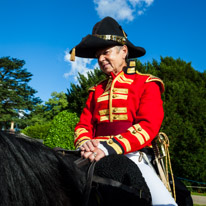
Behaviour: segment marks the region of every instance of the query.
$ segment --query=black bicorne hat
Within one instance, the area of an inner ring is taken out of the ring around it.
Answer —
[[[100,49],[106,48],[111,46],[120,45],[127,45],[129,51],[129,55],[128,58],[135,58],[143,56],[146,52],[144,48],[134,46],[127,38],[127,36],[120,25],[112,18],[110,17],[106,17],[99,22],[97,22],[93,28],[92,35],[88,35],[82,39],[82,41],[75,47],[70,51],[71,56],[71,60],[74,60],[74,56],[76,56],[86,58],[96,58],[96,52]]]

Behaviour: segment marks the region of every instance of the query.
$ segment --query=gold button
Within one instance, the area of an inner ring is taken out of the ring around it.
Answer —
[[[143,129],[140,127],[139,126],[138,131],[141,131]]]
[[[117,117],[115,116],[113,116],[113,119],[117,119]]]
[[[113,112],[116,112],[117,110],[118,109],[113,109]]]
[[[117,95],[113,94],[115,95],[112,95],[113,98],[116,98]]]
[[[120,134],[119,139],[123,139],[123,135],[122,137]]]
[[[132,133],[135,134],[138,132],[135,130],[133,130]]]
[[[107,142],[110,144],[114,143],[113,142],[113,140],[111,139]]]
[[[117,90],[114,89],[111,91],[115,92]]]

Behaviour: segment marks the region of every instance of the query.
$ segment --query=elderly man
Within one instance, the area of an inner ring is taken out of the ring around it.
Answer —
[[[161,126],[164,114],[162,105],[161,94],[164,90],[163,82],[158,78],[148,74],[141,74],[135,70],[135,61],[127,59],[142,57],[145,53],[144,48],[135,46],[128,40],[126,35],[121,26],[111,17],[106,17],[96,24],[93,29],[92,35],[87,35],[71,52],[71,57],[73,60],[75,55],[79,57],[90,58],[97,58],[101,70],[107,75],[107,79],[89,89],[89,96],[80,118],[80,120],[75,129],[75,144],[76,148],[80,149],[82,157],[90,159],[90,161],[97,161],[105,156],[113,154],[124,154],[136,163],[139,168],[149,187],[151,192],[153,205],[177,205],[172,197],[159,178],[149,165],[147,160],[151,157],[142,152],[151,146],[151,142],[157,135]],[[141,158],[142,153],[145,158]]]

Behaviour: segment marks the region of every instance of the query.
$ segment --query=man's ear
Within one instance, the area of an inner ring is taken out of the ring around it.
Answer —
[[[128,47],[125,45],[123,45],[122,49],[123,53],[124,57],[123,55],[124,59],[126,59],[128,51]]]

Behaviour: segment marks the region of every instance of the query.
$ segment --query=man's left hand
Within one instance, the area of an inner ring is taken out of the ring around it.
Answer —
[[[102,158],[105,157],[105,153],[100,149],[96,147],[92,152],[90,150],[89,152],[85,151],[81,151],[81,156],[86,159],[88,158],[91,162],[94,161],[98,161]]]

